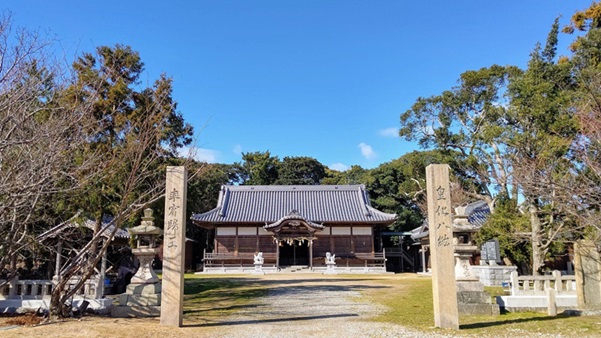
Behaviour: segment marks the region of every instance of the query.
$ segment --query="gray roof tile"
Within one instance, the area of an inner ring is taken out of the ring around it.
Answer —
[[[295,211],[309,221],[317,223],[335,223],[339,222],[354,223],[391,223],[396,219],[396,215],[382,212],[371,207],[367,193],[363,185],[327,185],[293,186],[222,186],[217,207],[212,210],[202,214],[193,214],[191,219],[198,223],[273,223]]]

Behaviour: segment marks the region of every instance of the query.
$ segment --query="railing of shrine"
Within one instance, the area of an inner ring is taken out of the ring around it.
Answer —
[[[560,271],[554,270],[551,275],[533,276],[518,276],[516,271],[512,272],[510,277],[511,283],[511,296],[532,295],[545,295],[547,289],[551,288],[555,290],[557,295],[576,295],[575,284],[575,275],[564,275],[562,276]]]
[[[55,285],[55,281],[51,280],[20,280],[16,279],[7,283],[3,283],[4,281],[0,279],[0,285],[5,284],[0,289],[0,299],[43,299],[43,298],[51,295]],[[75,296],[92,298],[95,299],[99,298],[99,277],[94,277],[87,280],[82,288],[77,292]],[[73,288],[80,281],[79,277],[73,277],[68,281],[67,288],[69,289]]]

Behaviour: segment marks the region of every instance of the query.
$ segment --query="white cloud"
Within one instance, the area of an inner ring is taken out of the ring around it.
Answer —
[[[215,150],[206,149],[202,148],[198,148],[195,157],[198,161],[210,163],[216,163],[218,162],[219,152]]]
[[[183,147],[179,150],[179,154],[183,157],[187,157],[192,156],[196,160],[201,162],[212,163],[218,163],[218,159],[220,155],[219,151],[209,149],[192,147]]]
[[[377,157],[377,155],[371,146],[365,143],[361,142],[358,146],[360,149],[362,154],[365,158],[369,160],[373,159]]]
[[[340,171],[342,172],[348,170],[349,168],[348,166],[342,163],[335,163],[328,166],[328,167],[333,170]]]
[[[243,154],[242,153],[242,146],[238,144],[236,144],[233,148],[232,150],[234,154],[239,155]]]
[[[379,135],[385,137],[399,137],[399,129],[395,127],[390,127],[392,128],[388,128],[380,130],[379,131]]]

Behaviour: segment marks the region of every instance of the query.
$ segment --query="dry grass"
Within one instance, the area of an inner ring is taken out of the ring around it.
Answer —
[[[80,320],[72,320],[49,325],[38,325],[28,316],[9,318],[0,318],[0,327],[10,325],[27,325],[20,328],[2,331],[0,337],[13,337],[42,336],[47,337],[114,337],[133,336],[137,338],[161,336],[166,337],[215,337],[221,334],[220,327],[210,325],[242,312],[252,310],[258,299],[272,289],[292,286],[310,289],[338,285],[359,291],[365,300],[381,305],[387,309],[377,316],[367,320],[385,325],[397,324],[427,333],[443,333],[440,329],[433,328],[433,313],[431,278],[412,274],[394,275],[344,275],[323,277],[319,275],[289,276],[284,275],[255,277],[247,276],[220,276],[186,275],[184,313],[184,328],[171,328],[159,326],[158,319],[119,319],[103,317],[85,317]],[[506,337],[535,335],[572,336],[586,337],[601,336],[601,316],[574,317],[566,316],[549,317],[542,313],[509,313],[497,316],[461,316],[460,321],[460,331],[444,333],[488,337]],[[244,333],[245,325],[238,325],[239,329]],[[8,322],[13,320],[22,320],[22,322]],[[254,322],[253,327],[262,325]]]
[[[12,317],[6,320],[5,323],[9,325],[31,326],[38,325],[45,319],[39,316],[38,316],[34,313],[30,313],[22,315],[13,317]]]

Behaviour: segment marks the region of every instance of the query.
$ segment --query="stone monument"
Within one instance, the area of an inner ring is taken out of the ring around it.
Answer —
[[[586,314],[601,314],[601,258],[594,242],[590,240],[578,240],[575,245],[575,256],[574,263],[575,267],[576,287],[577,297],[579,310]]]
[[[426,169],[427,198],[428,206],[428,218],[432,272],[434,316],[435,326],[443,328],[459,329],[457,294],[457,287],[455,281],[455,262],[453,240],[453,227],[451,209],[449,174],[449,165],[431,164]]]
[[[125,293],[120,295],[118,300],[119,306],[114,306],[111,311],[112,317],[154,317],[159,316],[160,312],[161,296],[161,284],[152,267],[152,262],[155,256],[158,252],[157,243],[157,237],[162,234],[162,230],[154,225],[153,209],[144,209],[144,215],[141,224],[128,230],[131,236],[136,238],[136,247],[131,251],[140,264],[136,274],[132,277],[131,282],[127,287]]]
[[[172,326],[181,327],[183,319],[184,264],[185,252],[186,220],[187,182],[187,171],[185,167],[181,166],[177,167],[169,166],[166,174],[165,207],[164,237],[163,248],[162,303],[161,309],[160,324],[166,326]]]

